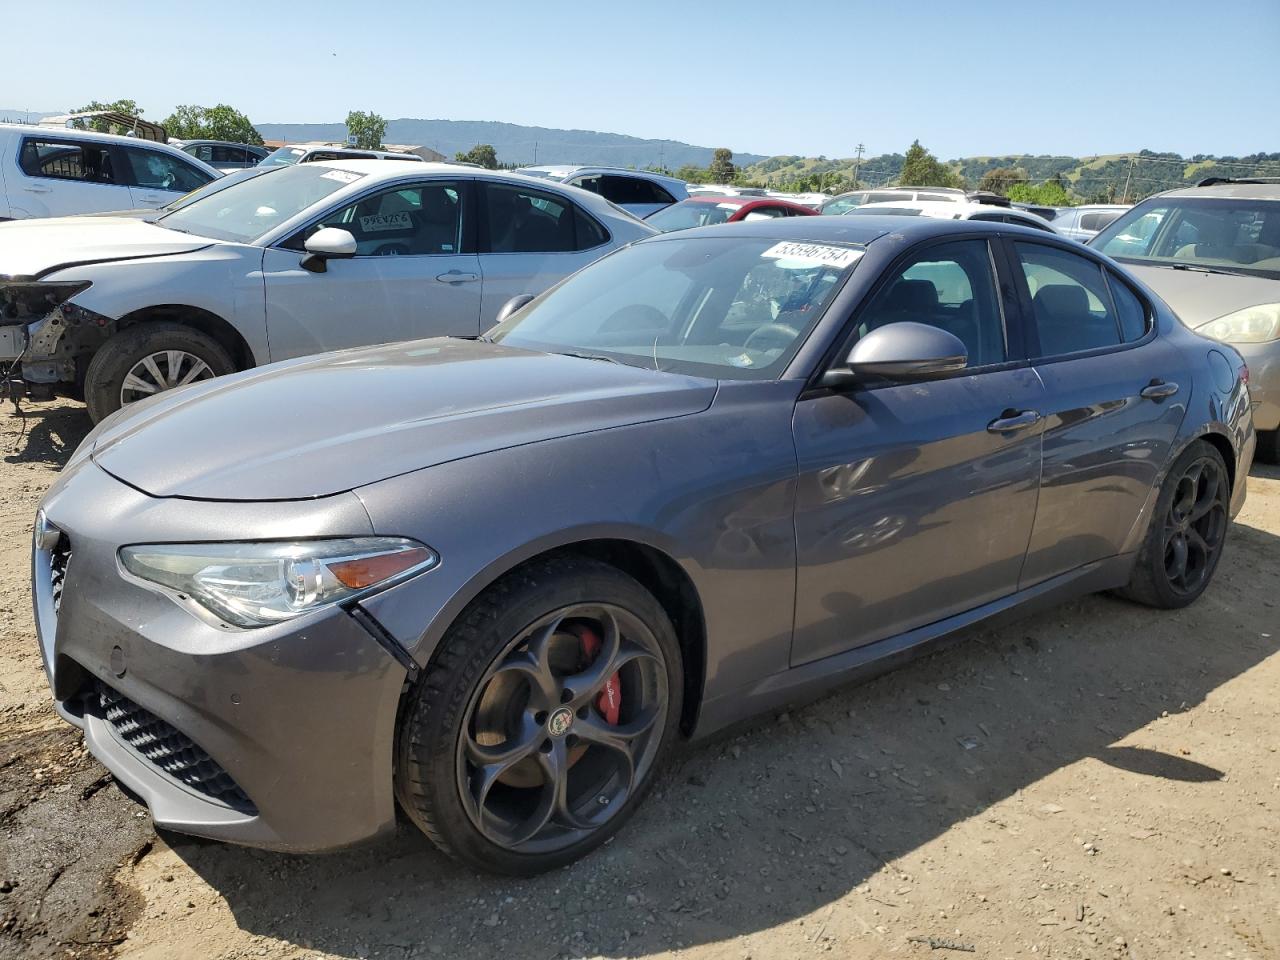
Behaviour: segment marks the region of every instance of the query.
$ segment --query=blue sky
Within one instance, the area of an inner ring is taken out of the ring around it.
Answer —
[[[1239,155],[1280,149],[1280,0],[1054,0],[942,0],[903,5],[884,0],[705,3],[652,0],[577,4],[493,1],[471,3],[231,0],[202,5],[137,0],[120,5],[62,0],[38,28],[44,42],[20,43],[20,35],[37,24],[9,12],[0,75],[0,107],[56,112],[96,99],[134,98],[151,118],[161,119],[178,103],[231,103],[257,122],[341,121],[349,109],[370,109],[384,116],[482,120],[610,131],[759,153],[849,156],[860,141],[871,155],[903,149],[916,137],[941,157],[1021,152],[1077,155],[1150,149]]]

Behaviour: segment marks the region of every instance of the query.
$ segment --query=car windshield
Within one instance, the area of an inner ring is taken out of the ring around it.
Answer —
[[[647,241],[625,249],[590,266],[542,296],[490,332],[492,340],[531,349],[613,360],[631,365],[725,379],[769,379],[778,377],[865,251],[861,246],[768,239],[704,237]]]
[[[268,175],[252,177],[196,199],[158,219],[159,225],[182,232],[233,242],[250,242],[364,175],[320,165],[308,164],[275,171]]]
[[[1112,257],[1140,264],[1218,270],[1280,279],[1280,200],[1198,197],[1157,197],[1137,205],[1100,232],[1089,244]]]
[[[268,154],[260,163],[264,165],[291,165],[299,162],[306,152],[303,148],[283,146]]]
[[[660,231],[667,232],[727,222],[742,205],[726,202],[712,203],[700,201],[682,201],[656,212],[645,219],[647,223]]]

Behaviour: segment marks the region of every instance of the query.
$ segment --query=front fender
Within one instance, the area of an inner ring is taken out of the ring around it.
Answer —
[[[248,344],[256,364],[269,362],[261,247],[234,244],[215,244],[194,252],[158,257],[106,262],[58,269],[44,277],[49,280],[89,280],[92,286],[72,299],[72,303],[114,320],[145,309],[161,306],[183,306],[197,308],[222,318],[238,330]]]

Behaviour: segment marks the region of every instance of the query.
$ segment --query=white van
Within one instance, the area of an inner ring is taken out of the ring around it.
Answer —
[[[219,171],[171,146],[137,138],[70,129],[17,124],[0,124],[0,220],[39,218],[164,206],[177,198],[220,177]]]

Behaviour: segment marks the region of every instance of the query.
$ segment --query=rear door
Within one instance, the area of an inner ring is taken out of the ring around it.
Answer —
[[[355,346],[440,336],[478,336],[482,285],[471,211],[472,180],[451,178],[404,182],[377,190],[323,216],[264,255],[266,313],[272,360]],[[305,238],[323,226],[348,230],[358,242],[355,258],[328,260],[324,273],[312,273],[300,265],[305,253]]]
[[[480,327],[481,332],[492,326],[501,307],[511,298],[523,294],[537,294],[608,252],[611,237],[605,228],[562,194],[495,181],[481,180],[476,182],[479,189],[479,236],[481,268],[484,280]]]
[[[120,170],[123,160],[108,143],[58,134],[47,135],[42,132],[21,136],[16,166],[10,168],[6,177],[11,199],[12,214],[15,218],[60,216],[130,209],[133,205],[127,183],[127,172]]]
[[[851,392],[815,392],[798,401],[793,419],[800,474],[795,520],[798,563],[793,666],[891,637],[1014,593],[1035,519],[1040,470],[1042,385],[1024,358],[1016,297],[1010,283],[996,281],[997,248],[977,237],[929,244],[890,269],[856,316],[849,346],[872,329],[902,321],[923,322],[950,331],[965,343],[970,369],[966,375],[915,383],[873,382]]]
[[[1025,587],[1119,553],[1168,458],[1190,398],[1191,378],[1180,353],[1155,334],[1152,311],[1139,294],[1097,260],[1058,245],[1022,239],[1008,242],[1019,294],[1028,318],[1029,347],[1036,371],[1045,386],[1044,462],[1037,514],[1020,586]]]

